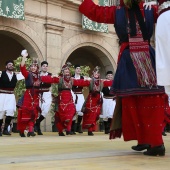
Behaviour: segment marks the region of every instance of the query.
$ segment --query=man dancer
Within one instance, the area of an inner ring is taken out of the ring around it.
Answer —
[[[50,90],[51,84],[45,83],[41,83],[40,86],[40,93],[42,93],[42,96],[40,102],[41,113],[39,117],[36,121],[35,128],[34,130],[36,131],[38,135],[43,135],[43,133],[41,131],[40,124],[43,119],[44,121],[44,119],[48,113],[49,112],[52,100],[52,98]],[[43,61],[41,64],[41,68],[40,75],[41,76],[53,75],[51,73],[47,72],[48,68],[48,63],[47,61]]]
[[[16,100],[14,94],[14,89],[16,86],[17,80],[18,78],[17,74],[14,73],[14,63],[11,59],[10,61],[6,61],[6,70],[1,72],[0,77],[0,136],[5,135],[11,135],[8,131],[8,127],[10,124],[16,110]],[[2,133],[2,129],[3,119],[4,115],[6,115],[4,129]]]
[[[115,108],[116,103],[115,100],[115,96],[111,94],[110,93],[110,88],[112,87],[103,87],[102,91],[103,95],[103,99],[102,114],[101,116],[103,119],[105,130],[105,134],[109,134],[111,122],[113,117],[113,113]],[[106,79],[111,80],[113,80],[113,72],[111,71],[107,71],[106,75]]]
[[[83,133],[81,126],[82,119],[83,115],[83,112],[81,111],[84,101],[85,101],[83,93],[82,94],[83,87],[77,86],[73,86],[73,88],[72,89],[75,95],[75,101],[74,101],[76,108],[77,116],[78,114],[77,123],[76,132],[81,133]],[[83,75],[82,77],[81,74],[81,70],[80,65],[76,65],[74,66],[75,70],[75,74],[72,76],[76,79],[84,79]],[[72,131],[74,135],[75,133],[74,131],[75,127],[75,121],[77,121],[73,118],[72,127]]]

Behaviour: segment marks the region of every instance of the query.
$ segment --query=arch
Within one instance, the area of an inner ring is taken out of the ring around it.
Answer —
[[[75,36],[69,39],[64,43],[62,45],[62,53],[63,59],[61,64],[63,65],[67,60],[69,56],[70,56],[72,52],[79,48],[86,47],[93,47],[96,49],[94,53],[98,56],[100,56],[99,52],[105,55],[105,57],[99,57],[99,58],[103,64],[105,68],[109,67],[109,61],[114,71],[116,68],[116,62],[118,54],[118,45],[116,46],[112,46],[102,38],[99,36],[91,34],[87,34],[83,33]],[[106,56],[107,58],[107,59],[105,58]]]
[[[41,61],[44,60],[43,57],[43,55],[40,49],[34,41],[30,36],[31,35],[27,36],[29,35],[15,28],[10,27],[6,26],[0,26],[0,33],[4,35],[8,36],[14,39],[21,44],[24,48],[28,50],[29,55],[33,58],[37,58]]]

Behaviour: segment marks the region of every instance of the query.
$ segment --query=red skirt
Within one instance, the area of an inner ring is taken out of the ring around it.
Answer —
[[[101,100],[100,95],[100,93],[91,94],[91,92],[88,96],[85,106],[83,118],[83,122],[82,127],[85,129],[87,129],[91,127],[92,125],[95,129],[96,124],[96,120],[97,121],[101,112],[101,108],[102,104],[100,98]]]
[[[164,127],[165,113],[165,95],[163,94],[161,95],[154,95],[138,96],[134,96],[126,97],[122,98],[122,128],[123,136],[125,141],[133,140],[137,140],[139,144],[149,144],[153,146],[157,146],[163,144],[162,133]]]
[[[63,90],[59,93],[58,100],[58,111],[56,112],[57,122],[60,121],[61,123],[65,123],[66,120],[72,121],[74,114],[75,116],[76,111],[72,96],[71,91],[69,90]]]

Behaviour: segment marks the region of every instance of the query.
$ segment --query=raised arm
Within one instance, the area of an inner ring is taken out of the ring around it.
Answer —
[[[22,60],[20,65],[20,69],[22,74],[25,78],[27,78],[29,73],[26,69],[25,63],[27,59],[26,59],[28,55],[27,50],[22,50],[21,54],[22,56]]]
[[[115,20],[115,18],[116,6],[106,7],[97,5],[91,0],[84,0],[80,6],[79,9],[80,12],[90,19],[97,22],[101,23],[114,24]]]
[[[26,79],[27,78],[29,73],[26,69],[25,63],[24,65],[20,65],[20,70],[22,74],[25,78]]]

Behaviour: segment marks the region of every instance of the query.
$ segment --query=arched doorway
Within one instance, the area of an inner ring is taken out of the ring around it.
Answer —
[[[6,60],[14,60],[21,55],[21,51],[26,48],[28,52],[30,57],[33,58],[38,58],[40,62],[41,61],[43,60],[43,57],[40,50],[33,40],[29,37],[23,33],[18,30],[10,28],[7,29],[9,30],[3,30],[4,28],[3,26],[2,30],[0,26],[0,70],[4,70],[5,66],[4,65]]]
[[[78,64],[82,65],[83,66],[85,65],[90,67],[90,71],[89,74],[91,77],[91,74],[95,66],[99,66],[100,68],[101,78],[105,78],[105,76],[106,72],[110,70],[114,72],[114,69],[108,57],[100,50],[95,47],[89,46],[83,46],[73,51],[68,58],[67,61],[71,62],[73,65]]]
[[[0,70],[4,70],[5,68],[5,62],[9,60],[15,60],[19,55],[20,57],[21,50],[25,48],[18,42],[14,39],[6,35],[2,34],[1,33],[0,31]]]

